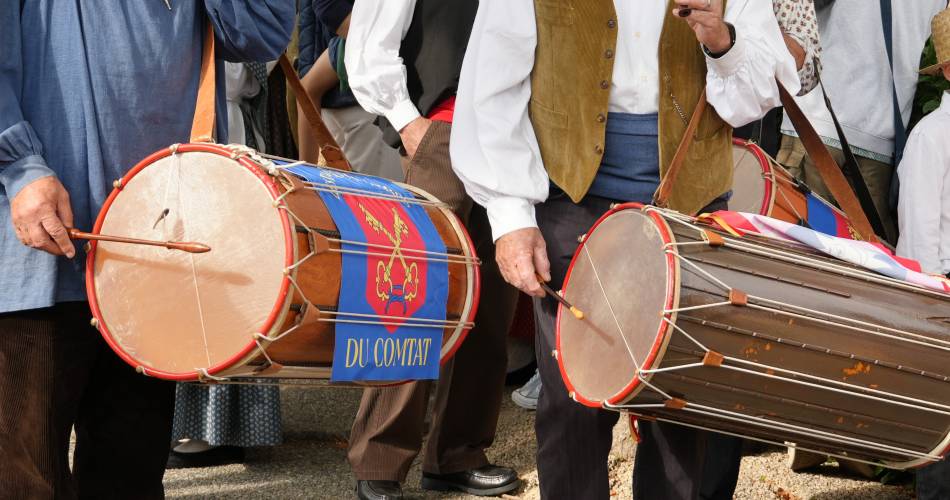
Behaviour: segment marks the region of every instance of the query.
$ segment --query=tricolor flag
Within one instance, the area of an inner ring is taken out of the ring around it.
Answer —
[[[915,261],[898,257],[882,245],[851,239],[850,231],[847,237],[837,237],[822,232],[761,215],[741,212],[718,211],[701,217],[714,223],[722,229],[740,235],[750,233],[781,240],[798,242],[833,257],[892,278],[933,290],[950,293],[950,280],[943,277],[922,273],[920,265]]]

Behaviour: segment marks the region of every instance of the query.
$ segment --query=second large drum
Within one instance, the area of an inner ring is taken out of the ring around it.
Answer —
[[[584,238],[572,262],[563,290],[565,298],[586,313],[583,320],[559,313],[557,355],[567,387],[576,401],[594,407],[628,411],[650,418],[790,445],[835,455],[885,463],[898,468],[917,466],[941,458],[950,444],[950,295],[899,281],[826,256],[800,245],[761,238],[730,236],[674,212],[632,205],[620,206],[603,217]]]

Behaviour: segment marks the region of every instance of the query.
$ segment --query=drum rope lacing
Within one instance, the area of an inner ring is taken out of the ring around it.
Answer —
[[[399,326],[441,329],[451,328],[462,329],[471,329],[475,322],[432,319],[428,318],[414,318],[403,321],[373,321],[357,319],[340,319],[341,316],[345,318],[357,318],[404,319],[400,317],[375,315],[339,311],[323,311],[311,302],[297,281],[295,271],[308,260],[319,253],[314,239],[322,236],[304,222],[286,203],[286,197],[295,191],[287,178],[288,173],[286,169],[296,166],[308,164],[302,161],[279,165],[250,148],[242,145],[228,145],[224,147],[232,152],[231,159],[237,160],[243,157],[248,158],[272,176],[287,181],[286,191],[274,199],[273,206],[279,210],[283,210],[298,228],[302,228],[307,235],[310,252],[284,269],[284,274],[291,287],[303,300],[303,305],[292,327],[274,336],[270,337],[260,332],[254,332],[252,336],[256,346],[255,351],[266,360],[266,364],[255,371],[260,372],[279,365],[268,355],[266,346],[289,336],[310,321],[369,325],[378,326]],[[480,259],[444,253],[426,252],[426,254],[445,257],[444,262],[470,264],[480,264]],[[207,368],[196,368],[200,381],[232,382],[231,378],[210,375]],[[390,256],[386,254],[327,248],[331,252],[383,256]],[[350,242],[346,240],[325,238],[340,244],[359,244],[362,242]],[[406,256],[407,259],[425,259],[425,256]],[[410,202],[407,198],[397,197],[393,201]],[[339,194],[342,190],[329,185]],[[366,195],[384,198],[374,194]]]
[[[167,233],[167,227],[165,223],[168,210],[168,199],[172,182],[172,174],[176,172],[178,194],[177,199],[177,212],[183,214],[187,213],[182,206],[181,188],[182,172],[182,160],[178,150],[180,145],[176,143],[169,148],[175,161],[174,167],[168,169],[162,203],[163,208],[162,215],[156,222],[156,226],[160,223],[162,227],[161,231],[165,239],[171,239]],[[189,254],[189,257],[198,315],[201,328],[203,346],[208,364],[211,365],[211,358],[202,298],[199,285],[197,263],[194,254]],[[182,236],[187,240],[187,226],[184,218],[180,218]],[[211,377],[206,370],[197,369],[200,377]],[[147,374],[143,365],[142,373]]]
[[[704,241],[676,243],[672,242],[664,245],[664,251],[696,274],[726,291],[727,301],[664,310],[662,319],[673,331],[682,335],[706,354],[702,361],[664,368],[648,369],[637,368],[635,379],[664,398],[662,403],[625,404],[615,405],[605,401],[602,406],[607,409],[622,411],[634,411],[653,408],[674,408],[719,419],[739,422],[765,428],[780,428],[789,432],[808,436],[820,435],[838,444],[885,451],[927,461],[938,461],[939,456],[886,444],[803,427],[789,423],[708,406],[675,398],[650,381],[653,375],[713,366],[738,372],[903,407],[950,416],[950,406],[934,402],[852,384],[724,355],[707,347],[677,324],[672,316],[681,312],[725,306],[741,306],[848,329],[941,350],[950,350],[946,342],[904,331],[746,294],[733,288],[677,251],[680,246],[711,245],[706,232],[693,224],[689,218],[653,207],[643,207],[644,211],[658,211],[667,219],[698,232]],[[843,266],[828,265],[814,259],[785,255],[796,263],[803,263],[820,269],[866,277]],[[723,238],[721,245],[743,251],[775,257],[775,252],[767,253],[729,238]],[[798,447],[795,443],[776,443],[770,440],[735,434],[739,436],[787,446]],[[722,432],[699,425],[683,424],[691,427]],[[740,367],[735,364],[761,369],[765,372]],[[778,376],[774,373],[786,374],[794,378]],[[891,279],[871,280],[890,283]],[[660,417],[658,420],[681,424]],[[854,459],[844,453],[841,458]],[[938,377],[945,381],[950,380],[947,376]]]

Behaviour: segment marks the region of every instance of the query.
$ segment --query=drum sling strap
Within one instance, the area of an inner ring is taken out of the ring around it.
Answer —
[[[818,79],[822,92],[825,105],[829,112],[834,124],[844,158],[844,162],[841,169],[852,186],[857,197],[874,230],[875,234],[883,236],[889,241],[897,241],[892,235],[888,234],[887,230],[882,221],[880,214],[874,203],[863,175],[860,171],[858,163],[836,114],[833,109],[830,99],[819,74]]]
[[[814,162],[822,179],[830,191],[850,220],[858,239],[874,242],[879,242],[876,234],[852,187],[810,123],[789,93],[780,82],[776,81],[779,88],[782,102],[809,155]],[[707,105],[705,90],[696,105],[683,137],[674,155],[667,173],[661,181],[654,201],[657,206],[664,206],[685,160],[689,148],[692,142],[701,117]]]
[[[215,80],[216,76],[214,54],[215,39],[212,24],[209,21],[204,40],[198,91],[192,128],[190,143],[214,142],[213,134],[215,121]],[[302,85],[298,76],[286,54],[282,54],[278,61],[280,67],[288,83],[288,87],[295,95],[310,125],[311,131],[316,137],[320,152],[329,167],[345,171],[352,171],[351,166],[343,152],[330,133],[310,97]]]

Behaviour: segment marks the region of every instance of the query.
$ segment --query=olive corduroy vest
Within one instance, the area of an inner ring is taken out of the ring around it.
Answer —
[[[532,95],[530,106],[530,116],[540,148],[542,159],[552,181],[577,203],[585,196],[600,166],[604,151],[605,131],[616,47],[618,26],[613,0],[535,0],[537,27],[537,44],[535,64],[531,77]],[[671,14],[676,2],[670,0],[659,45],[659,156],[661,176],[665,174],[685,131],[688,121],[705,86],[706,67],[704,55],[694,33],[687,23]],[[722,120],[711,106],[707,107],[669,200],[669,207],[685,213],[695,213],[732,187],[731,127]]]

